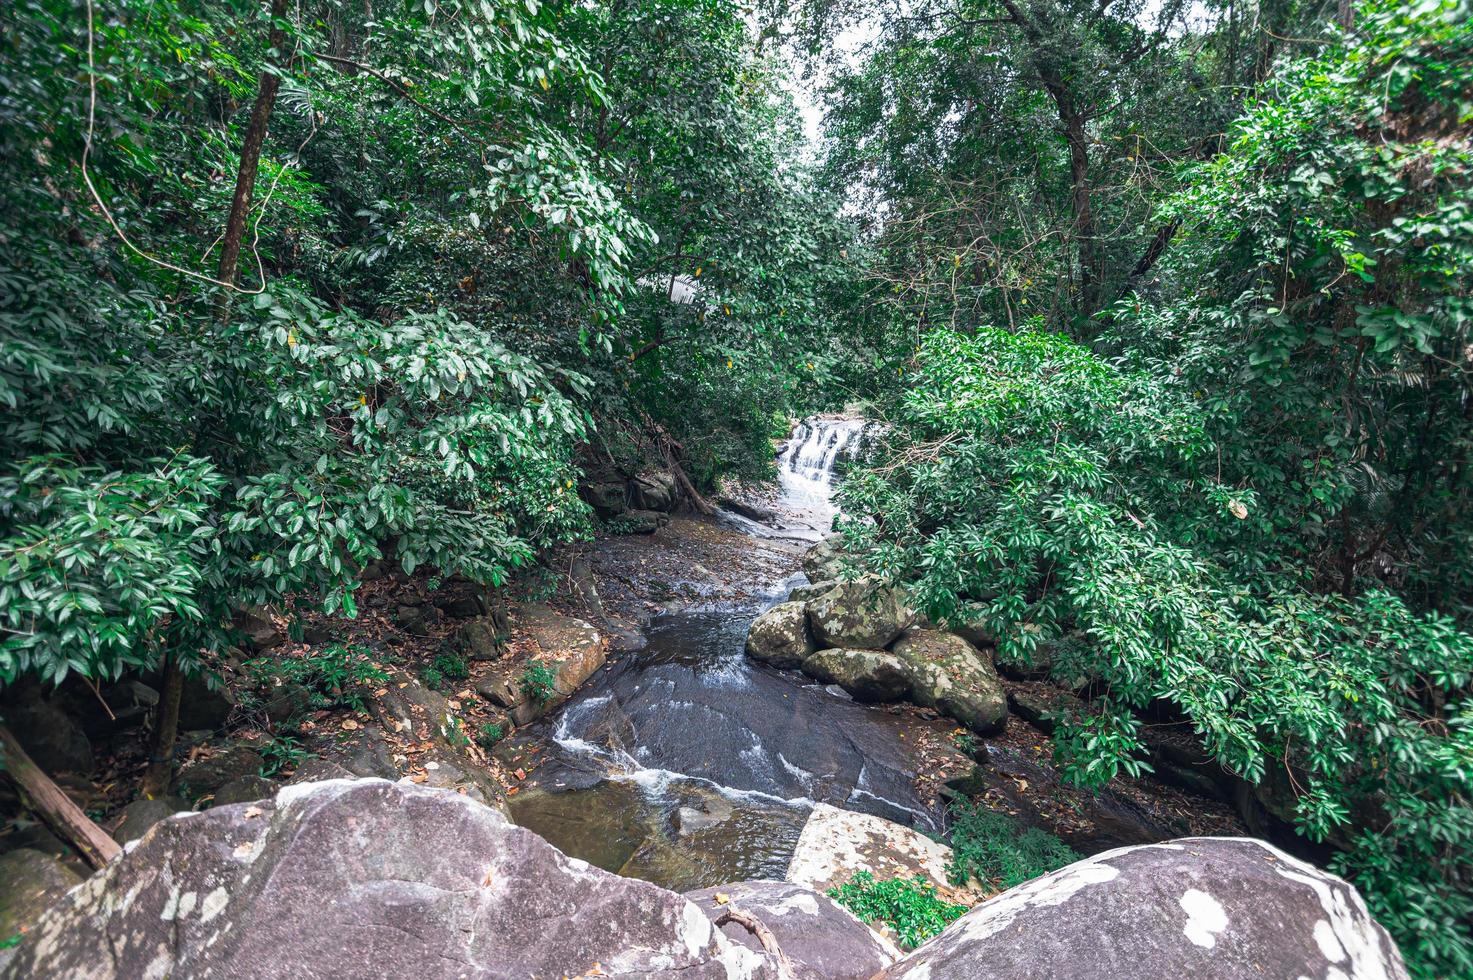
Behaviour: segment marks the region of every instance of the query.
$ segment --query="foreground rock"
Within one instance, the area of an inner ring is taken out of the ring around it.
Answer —
[[[501,977],[626,976],[678,978],[777,977],[775,959],[727,939],[689,900],[648,883],[621,878],[566,857],[531,832],[511,825],[498,813],[455,793],[381,780],[315,782],[284,789],[275,800],[171,818],[44,915],[0,975],[6,978],[80,976],[103,978],[235,976],[254,977]]]
[[[861,923],[830,898],[805,887],[785,882],[751,880],[687,893],[687,897],[716,924],[734,909],[751,916],[767,928],[786,957],[795,980],[866,980],[901,957],[894,945]],[[762,953],[761,941],[743,926],[730,920],[720,927],[730,940]]]
[[[800,667],[814,651],[814,645],[810,637],[804,603],[789,601],[777,605],[758,616],[752,623],[746,642],[746,653],[753,659],[768,663],[775,667],[787,669]]]
[[[1343,880],[1292,858],[1262,841],[1230,838],[1190,838],[1105,852],[1010,890],[973,909],[938,936],[878,975],[876,980],[971,980],[982,977],[1093,980],[1104,977],[1210,978],[1217,980],[1312,977],[1363,980],[1403,980],[1407,975],[1394,942],[1371,917],[1356,890]]]
[[[0,940],[26,930],[73,887],[83,880],[79,874],[56,857],[31,848],[22,848],[0,855],[0,881],[5,885],[0,891]]]
[[[951,849],[919,832],[880,817],[845,810],[819,803],[813,810],[802,831],[786,874],[786,881],[821,892],[849,883],[857,872],[868,871],[877,879],[922,877],[938,888],[950,891],[945,872]]]

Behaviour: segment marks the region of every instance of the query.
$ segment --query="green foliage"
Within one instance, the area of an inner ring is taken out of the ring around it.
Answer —
[[[878,880],[868,871],[855,872],[849,883],[828,890],[827,894],[865,922],[881,921],[894,929],[903,948],[912,949],[939,933],[949,924],[967,911],[967,906],[948,903],[938,897],[935,886],[919,876],[913,881],[897,878]]]
[[[529,697],[539,704],[546,704],[556,693],[556,675],[547,665],[539,661],[534,660],[527,663],[519,682],[520,689]]]
[[[442,671],[433,666],[426,666],[421,672],[420,676],[425,686],[432,690],[437,691],[441,690],[445,685],[445,676]]]
[[[373,689],[387,682],[388,674],[362,648],[335,645],[313,650],[298,655],[269,655],[248,661],[242,666],[247,675],[258,684],[269,688],[288,683],[301,685],[313,693],[320,707],[330,708],[338,705],[359,712],[366,707],[366,699]]]
[[[468,679],[470,674],[468,665],[463,657],[451,652],[443,652],[436,655],[431,662],[430,667],[440,673],[444,678],[455,681],[460,681]]]
[[[278,776],[295,767],[310,757],[311,753],[302,748],[298,739],[289,735],[278,735],[259,746],[263,761],[260,771],[260,775],[267,778]]]
[[[1005,813],[988,809],[979,804],[958,803],[952,806],[951,846],[953,853],[946,870],[951,884],[964,885],[973,877],[997,890],[1010,888],[1079,860],[1080,856],[1056,837],[1038,828],[1027,828]]]
[[[502,741],[507,735],[500,723],[486,723],[481,726],[476,742],[484,749],[489,750]]]

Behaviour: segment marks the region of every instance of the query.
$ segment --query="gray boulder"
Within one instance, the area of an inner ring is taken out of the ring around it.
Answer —
[[[266,799],[275,795],[277,784],[266,778],[256,775],[246,775],[230,781],[216,790],[211,804],[217,807]]]
[[[84,879],[57,857],[29,848],[21,848],[0,855],[0,882],[4,882],[4,888],[0,888],[0,938],[8,938],[29,928],[52,905]]]
[[[777,605],[758,616],[751,625],[746,642],[746,655],[779,668],[798,668],[815,651],[809,632],[804,603],[788,601]]]
[[[378,780],[340,780],[287,787],[273,800],[170,819],[43,915],[0,977],[85,976],[99,980],[153,976],[205,976],[353,978],[371,975],[425,978],[609,976],[668,978],[778,977],[773,958],[731,941],[685,898],[643,881],[621,878],[563,855],[539,837],[458,793]]]
[[[588,503],[600,518],[609,519],[618,516],[628,506],[628,496],[626,484],[621,480],[609,480],[586,484],[580,488],[579,492],[584,501]]]
[[[259,775],[264,760],[258,752],[246,745],[236,744],[224,747],[207,757],[186,763],[180,770],[175,783],[182,791],[197,795],[215,790],[227,783],[245,776]]]
[[[837,584],[834,588],[807,603],[807,611],[815,639],[820,647],[854,647],[878,649],[888,646],[911,623],[912,613],[905,605],[899,590],[871,576]]]
[[[910,699],[919,706],[934,708],[981,735],[995,733],[1005,725],[1008,713],[1007,695],[990,657],[958,635],[937,631],[912,629],[905,632],[894,644],[892,652],[910,666],[913,680]]]
[[[184,800],[174,797],[162,797],[151,799],[138,799],[126,805],[115,820],[112,835],[121,845],[143,837],[154,825],[175,813],[188,810],[189,806]]]
[[[842,536],[838,534],[833,534],[824,538],[811,547],[801,560],[802,569],[812,582],[835,580],[839,578],[843,567]]]
[[[286,638],[274,625],[270,608],[265,606],[252,606],[236,612],[234,619],[235,628],[241,632],[247,645],[252,651],[257,653],[274,648],[282,644]]]
[[[821,681],[838,685],[857,700],[867,702],[886,702],[898,700],[906,695],[912,684],[911,671],[906,663],[888,651],[840,647],[817,651],[802,663],[803,672]]]
[[[488,661],[500,658],[505,652],[504,642],[505,637],[492,616],[481,616],[471,620],[460,627],[453,640],[453,645],[465,654],[468,659],[474,661]]]
[[[5,708],[6,721],[16,738],[38,767],[49,773],[70,772],[82,775],[91,774],[95,764],[91,743],[81,727],[73,718],[56,705],[39,697],[34,697]]]
[[[181,691],[178,725],[181,730],[218,730],[224,726],[235,706],[235,700],[214,675],[204,672],[185,677]]]
[[[618,521],[624,533],[633,534],[652,534],[669,523],[669,514],[660,511],[645,509],[634,509],[626,512],[619,517]]]
[[[1257,839],[1188,838],[1165,843],[1124,848],[1100,854],[1014,888],[978,906],[927,943],[876,976],[876,980],[971,980],[978,977],[1047,977],[1056,980],[1097,980],[1102,977],[1212,978],[1216,980],[1311,977],[1404,980],[1408,976],[1394,942],[1369,913],[1359,894],[1346,881],[1298,860]]]
[[[630,482],[629,486],[632,505],[635,509],[662,512],[673,511],[679,499],[679,492],[675,476],[670,472],[658,470],[649,470],[636,475]]]
[[[788,601],[806,603],[821,596],[835,588],[839,583],[834,579],[822,581],[797,586],[789,593]]]
[[[714,923],[730,918],[733,910],[750,916],[766,928],[789,961],[795,980],[866,980],[901,956],[895,947],[825,895],[806,887],[786,882],[756,880],[736,883],[685,893]],[[720,927],[730,940],[762,953],[761,941],[747,927],[735,921],[725,921]]]

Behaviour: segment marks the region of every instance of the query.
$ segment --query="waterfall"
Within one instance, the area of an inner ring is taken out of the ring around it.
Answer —
[[[870,423],[863,419],[849,418],[812,418],[801,421],[780,453],[777,462],[785,503],[794,508],[811,511],[826,524],[835,514],[830,500],[836,463],[842,459],[854,459],[863,448]]]

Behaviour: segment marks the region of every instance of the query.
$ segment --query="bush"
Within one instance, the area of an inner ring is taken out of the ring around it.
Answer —
[[[1079,860],[1080,856],[1056,837],[1038,828],[1026,828],[1011,816],[977,804],[955,803],[952,807],[951,847],[953,852],[947,868],[948,878],[954,885],[963,885],[972,877],[999,890],[1010,888]]]
[[[367,652],[358,647],[334,645],[295,656],[285,655],[256,658],[243,664],[247,675],[258,684],[276,686],[286,683],[299,684],[311,691],[316,705],[325,708],[340,706],[356,711],[364,710],[367,695],[376,687],[389,681],[388,674],[372,660]]]
[[[939,933],[949,924],[967,911],[967,906],[948,903],[939,898],[934,886],[919,877],[912,881],[897,878],[878,880],[869,872],[861,871],[856,873],[848,884],[828,889],[827,894],[865,922],[880,921],[894,928],[902,947],[912,949]]]
[[[482,725],[476,742],[483,748],[488,750],[492,748],[506,737],[506,733],[500,723],[487,723]]]
[[[279,775],[288,770],[292,769],[310,756],[309,752],[302,748],[297,738],[287,735],[279,735],[261,745],[260,752],[263,758],[260,775],[269,778]]]
[[[523,692],[539,704],[546,704],[555,695],[555,675],[547,665],[535,660],[528,663],[521,677],[520,687]]]
[[[452,653],[445,652],[437,655],[431,662],[430,667],[439,672],[444,678],[455,681],[467,680],[470,675],[468,666],[464,658]]]

